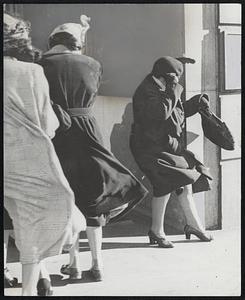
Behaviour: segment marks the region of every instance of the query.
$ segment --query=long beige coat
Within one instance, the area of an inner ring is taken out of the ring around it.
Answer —
[[[5,57],[4,62],[4,205],[13,221],[15,233],[16,245],[20,252],[20,262],[25,263],[34,263],[46,257],[59,254],[63,245],[71,235],[73,227],[72,217],[74,210],[78,214],[74,204],[74,195],[64,175],[50,138],[54,137],[59,124],[50,104],[48,84],[41,67],[35,64],[22,62]],[[77,231],[83,229],[82,215],[75,220],[78,222]]]

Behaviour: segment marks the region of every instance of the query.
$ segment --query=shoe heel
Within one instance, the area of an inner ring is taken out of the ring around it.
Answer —
[[[185,233],[186,239],[190,240],[191,236],[191,234],[190,233],[186,233],[186,235]]]
[[[156,242],[154,238],[150,237],[149,238],[149,242],[151,245],[156,244]]]

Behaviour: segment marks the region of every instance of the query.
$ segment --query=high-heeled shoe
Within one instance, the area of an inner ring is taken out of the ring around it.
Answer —
[[[171,242],[162,237],[160,237],[156,236],[154,232],[151,230],[149,230],[148,234],[150,243],[151,245],[156,244],[160,245],[159,246],[159,247],[164,248],[173,248],[174,246]]]
[[[189,225],[187,225],[184,227],[184,231],[186,238],[186,239],[190,239],[191,238],[191,234],[195,235],[197,237],[202,241],[207,242],[209,242],[214,239],[213,238],[210,234],[210,236],[208,236],[204,233],[200,231]]]
[[[48,279],[44,278],[43,278],[39,279],[39,280],[37,284],[37,295],[40,296],[52,296],[53,294],[53,290],[51,288],[51,283]]]
[[[68,263],[67,265],[62,265],[61,270],[60,268],[60,272],[64,275],[69,275],[69,279],[81,279],[81,271],[78,270],[78,268],[71,267]]]
[[[12,276],[8,268],[6,268],[8,267],[4,268],[4,285],[7,287],[14,287],[18,284],[18,280],[17,278]]]
[[[91,280],[96,282],[103,281],[104,276],[102,270],[96,269],[92,267],[90,270],[84,272],[85,277],[91,279]]]

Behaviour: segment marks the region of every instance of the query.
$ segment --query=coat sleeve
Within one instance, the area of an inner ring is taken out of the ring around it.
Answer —
[[[57,118],[58,118],[60,125],[57,131],[62,132],[66,131],[71,128],[72,122],[71,117],[69,115],[60,105],[56,104],[51,100],[51,104],[53,109],[55,113]]]
[[[100,82],[102,74],[102,67],[100,63],[94,60],[88,64],[88,69],[85,70],[84,78],[83,78],[87,88],[91,94],[97,94],[100,84]]]
[[[171,116],[173,111],[176,106],[179,99],[182,91],[182,88],[179,84],[172,92],[172,96],[168,95],[168,93],[159,91],[152,88],[147,90],[146,91],[146,95],[145,112],[145,116],[150,120],[166,120]]]
[[[48,83],[43,71],[42,67],[38,65],[35,65],[35,67],[33,71],[33,80],[34,78],[33,90],[36,102],[39,117],[40,125],[43,131],[51,138],[55,137],[55,132],[56,130],[59,126],[59,122],[52,108],[52,107],[49,94],[49,88]]]

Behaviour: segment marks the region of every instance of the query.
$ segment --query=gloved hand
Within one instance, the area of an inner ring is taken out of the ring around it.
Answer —
[[[207,94],[202,94],[199,99],[198,106],[198,110],[209,110],[210,107],[209,98]]]

